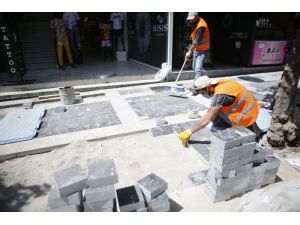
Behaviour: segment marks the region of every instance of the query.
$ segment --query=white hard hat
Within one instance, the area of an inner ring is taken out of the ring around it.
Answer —
[[[192,20],[196,17],[194,16],[198,16],[198,12],[189,12],[188,15],[187,20]]]
[[[194,83],[194,88],[198,90],[208,87],[210,85],[217,84],[219,82],[218,79],[212,79],[207,76],[202,76],[198,78]]]

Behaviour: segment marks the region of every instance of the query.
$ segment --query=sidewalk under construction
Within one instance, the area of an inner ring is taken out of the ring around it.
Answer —
[[[170,126],[195,121],[187,116],[187,107],[192,106],[198,106],[199,115],[203,116],[210,104],[211,99],[199,95],[182,98],[171,97],[157,91],[168,83],[149,83],[136,86],[123,86],[98,90],[94,89],[91,94],[87,93],[81,102],[75,105],[66,106],[66,111],[60,114],[55,112],[56,107],[62,107],[59,99],[54,100],[49,98],[42,102],[33,104],[33,108],[47,108],[47,113],[36,137],[31,140],[2,145],[0,145],[0,159],[5,162],[0,164],[1,188],[6,194],[3,200],[6,211],[45,211],[47,207],[47,200],[50,187],[54,182],[53,174],[57,171],[78,164],[87,169],[91,160],[114,159],[117,168],[119,180],[115,188],[120,188],[134,184],[148,174],[154,173],[163,178],[168,184],[167,192],[170,204],[170,211],[235,211],[242,201],[243,197],[249,195],[251,191],[243,195],[213,204],[204,191],[202,184],[196,186],[188,179],[188,174],[208,169],[207,152],[209,131],[202,133],[199,148],[183,148],[175,133],[166,133],[157,136],[153,133],[157,127],[157,119],[164,118]],[[239,81],[252,91],[257,99],[264,103],[266,95],[271,94],[267,88],[274,85],[280,80],[281,72],[232,77],[228,78]],[[283,181],[299,178],[299,172],[288,164],[282,156],[277,155],[281,162],[275,183],[264,187],[266,189],[279,185]],[[14,105],[5,105],[2,101],[1,118],[7,113],[22,108],[26,98]],[[191,85],[191,81],[183,81],[184,85]],[[84,91],[78,94],[84,96]],[[299,156],[298,152],[292,156]]]

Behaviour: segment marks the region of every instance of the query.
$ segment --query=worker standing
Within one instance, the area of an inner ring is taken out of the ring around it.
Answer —
[[[192,41],[192,45],[189,51],[186,53],[185,58],[186,60],[190,58],[190,57],[193,52],[193,69],[195,73],[195,76],[194,81],[201,76],[202,76],[202,70],[205,58],[206,59],[207,58],[210,47],[210,36],[208,26],[204,19],[200,17],[199,17],[197,12],[189,12],[187,17],[188,25],[191,26],[192,32],[190,36],[190,37]]]
[[[206,76],[202,76],[195,81],[194,86],[196,92],[203,94],[213,95],[213,97],[211,105],[204,116],[192,127],[180,133],[179,138],[185,146],[191,135],[205,127],[211,122],[213,123],[211,130],[214,131],[225,129],[231,127],[243,126],[255,132],[258,138],[260,135],[260,131],[256,123],[260,107],[258,101],[253,97],[252,93],[239,83],[235,81],[223,79],[218,80],[216,79],[212,79]]]

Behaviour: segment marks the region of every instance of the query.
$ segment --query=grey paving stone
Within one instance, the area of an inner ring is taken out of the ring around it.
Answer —
[[[149,206],[148,209],[149,212],[166,212],[170,211],[170,205],[169,201],[165,201],[165,202],[157,206]]]
[[[48,110],[43,121],[47,121],[47,123],[42,123],[38,137],[42,137],[61,134],[78,131],[89,129],[93,129],[115,125],[121,123],[115,111],[110,102],[105,101],[101,102],[84,104],[73,105],[68,107],[68,110],[62,113],[58,113],[55,111],[63,109],[53,108]],[[80,118],[80,120],[77,119]]]
[[[265,149],[263,148],[259,146],[260,147],[256,147],[255,151],[254,149],[253,161],[256,163],[264,163],[266,155],[267,155],[267,151],[263,150]]]
[[[216,132],[212,132],[211,135],[211,145],[215,145],[219,148],[223,150],[225,150],[236,147],[241,145],[241,136],[232,131],[232,129],[228,128],[228,129]]]
[[[117,197],[119,204],[120,212],[128,212],[140,210],[144,208],[145,208],[145,201],[142,193],[138,185],[133,185],[135,186],[131,186],[123,188],[117,189]]]
[[[48,207],[53,208],[57,208],[66,206],[71,205],[80,205],[82,202],[82,191],[72,194],[66,197],[61,197],[55,185],[53,185],[48,195]]]
[[[246,175],[250,173],[252,169],[253,165],[253,163],[247,163],[249,164],[245,164],[237,167],[236,170],[237,175]]]
[[[207,176],[208,170],[201,170],[203,171],[198,171],[190,173],[187,175],[189,179],[194,186],[200,185],[206,182],[207,180]]]
[[[107,201],[115,198],[115,189],[114,185],[106,185],[108,186],[104,186],[92,189],[91,188],[87,188],[85,194],[85,196],[86,202],[90,203],[92,202]]]
[[[250,178],[249,183],[250,186],[254,185],[258,185],[262,183],[263,181],[264,175],[265,177],[265,170],[266,170],[263,164],[255,164],[254,162],[252,170],[250,174]]]
[[[116,200],[112,199],[108,199],[110,200],[100,201],[93,202],[95,201],[89,202],[87,202],[92,208],[97,209],[113,208],[114,206],[114,201]]]
[[[49,209],[49,211],[54,212],[78,212],[82,211],[82,207],[79,205],[68,205],[70,206],[66,206],[57,208]]]
[[[204,185],[204,190],[205,192],[208,196],[210,200],[214,203],[223,201],[227,200],[231,198],[231,195],[227,193],[225,193],[220,189],[214,189],[214,187],[208,182],[207,181]]]
[[[266,170],[274,169],[278,169],[280,165],[280,161],[276,156],[272,155],[267,155],[265,159],[265,162],[261,165],[265,165],[263,166],[267,169]]]
[[[209,154],[209,161],[213,164],[225,165],[228,164],[233,163],[239,160],[240,156],[241,148],[239,147],[232,148],[225,151],[226,150],[221,150],[217,148],[213,148],[215,147],[212,145]]]
[[[174,133],[174,131],[171,125],[163,125],[165,126],[161,126],[162,131],[163,135],[166,135]]]
[[[126,99],[130,105],[139,117],[146,117],[150,119],[160,117],[167,117],[182,114],[186,114],[189,107],[194,107],[198,109],[198,111],[206,109],[206,107],[198,103],[197,103],[190,99],[185,99],[173,97],[168,93],[160,93],[158,94],[145,96],[129,98]]]
[[[166,192],[164,192],[162,193],[153,199],[151,199],[145,198],[147,205],[148,207],[151,203],[152,206],[161,204],[163,202],[168,201],[168,196]]]
[[[230,171],[234,170],[238,167],[239,163],[239,161],[235,161],[235,162],[229,164],[223,165],[217,164],[213,164],[213,161],[211,165],[220,173],[222,177],[229,177],[229,175]]]
[[[148,212],[148,210],[145,206],[145,208],[142,208],[135,211],[137,212]]]
[[[102,208],[93,207],[91,204],[92,203],[84,202],[83,203],[84,212],[112,212],[113,210],[113,206]]]
[[[242,144],[251,142],[255,142],[256,136],[256,134],[250,130],[242,126],[237,127],[233,128],[232,127],[232,131],[241,136],[241,142]]]
[[[167,182],[155,174],[153,172],[145,177],[137,181],[137,183],[141,189],[143,193],[147,199],[152,199],[159,195],[165,191],[167,190],[168,186]]]
[[[163,135],[163,131],[162,131],[161,127],[156,127],[154,128],[150,128],[149,131],[152,137],[162,136]]]
[[[114,160],[98,160],[90,163],[88,169],[88,176],[87,185],[91,188],[97,188],[103,186],[114,184],[118,182],[118,176]]]
[[[82,169],[80,165],[75,165],[70,167],[54,173],[54,178],[56,186],[61,196],[67,196],[80,191],[84,189],[86,185],[87,178],[87,174],[85,170]]]

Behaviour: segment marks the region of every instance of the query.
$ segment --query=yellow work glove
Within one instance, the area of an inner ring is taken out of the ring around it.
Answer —
[[[191,51],[188,51],[185,56],[185,60],[188,60],[189,59],[191,55]]]
[[[181,132],[178,137],[182,142],[182,145],[185,147],[187,147],[187,143],[192,133],[192,132],[189,128],[188,130]]]

